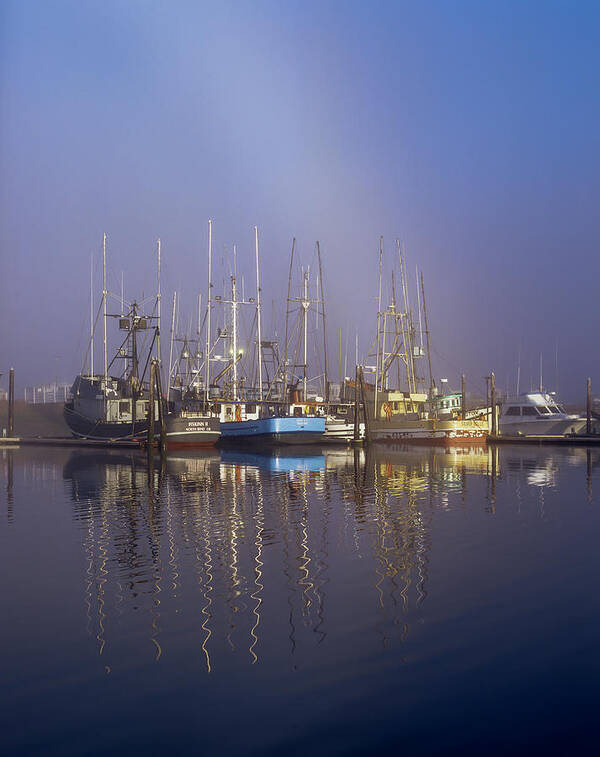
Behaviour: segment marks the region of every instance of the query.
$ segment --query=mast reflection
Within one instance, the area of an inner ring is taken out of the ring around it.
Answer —
[[[225,653],[238,657],[241,664],[260,664],[261,656],[281,642],[292,665],[299,666],[315,645],[323,642],[346,614],[358,624],[365,613],[377,612],[377,630],[383,646],[405,642],[428,596],[433,517],[437,511],[470,507],[479,500],[493,516],[501,489],[510,491],[519,504],[526,491],[539,492],[556,485],[563,465],[581,465],[585,470],[588,495],[600,452],[577,450],[571,456],[494,447],[423,451],[396,445],[363,449],[314,448],[260,453],[230,450],[169,455],[150,477],[144,456],[134,452],[72,452],[63,467],[63,475],[80,529],[84,559],[83,594],[88,630],[109,670],[111,649],[132,622],[156,663],[171,652],[168,641],[179,628],[192,635],[207,673],[222,665]],[[345,606],[330,608],[328,598],[343,592]]]

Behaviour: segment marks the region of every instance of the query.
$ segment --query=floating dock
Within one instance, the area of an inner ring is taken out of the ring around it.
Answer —
[[[10,447],[28,445],[86,448],[94,447],[98,448],[130,448],[141,449],[141,445],[138,441],[130,440],[97,440],[63,437],[0,437],[0,447]]]
[[[488,437],[488,443],[497,444],[527,444],[540,446],[545,445],[589,446],[600,446],[600,435],[530,435],[507,436],[503,435],[490,435]]]

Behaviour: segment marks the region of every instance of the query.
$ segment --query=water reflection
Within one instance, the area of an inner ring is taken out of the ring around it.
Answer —
[[[40,450],[3,451],[0,456],[8,520],[19,518],[17,492],[62,481],[78,532],[82,560],[81,593],[88,633],[108,674],[122,640],[133,634],[143,638],[148,658],[157,662],[174,653],[181,641],[199,652],[209,673],[225,665],[232,654],[237,664],[258,664],[266,653],[300,665],[343,623],[361,633],[373,628],[383,648],[405,643],[428,600],[435,514],[471,508],[494,517],[500,496],[505,508],[538,500],[540,516],[546,517],[544,491],[556,488],[570,469],[585,471],[585,490],[592,501],[592,481],[600,463],[600,451],[580,449],[482,448],[447,450],[390,446],[363,450],[310,448],[262,453],[232,451],[175,454],[157,462],[149,474],[145,457],[134,451],[53,452],[49,457]]]

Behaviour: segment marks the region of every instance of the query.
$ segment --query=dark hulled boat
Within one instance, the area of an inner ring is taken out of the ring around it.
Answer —
[[[64,418],[74,436],[91,439],[110,439],[121,440],[146,437],[148,429],[149,387],[145,375],[158,333],[158,326],[153,324],[156,316],[141,316],[138,311],[138,305],[134,302],[126,316],[106,314],[105,318],[118,318],[120,332],[125,334],[122,344],[109,364],[105,361],[105,372],[101,376],[92,372],[78,375],[73,384],[70,398],[64,405]],[[140,363],[138,349],[138,331],[147,334],[154,331],[147,353],[147,357],[140,376]],[[118,360],[125,360],[125,367],[121,376],[110,375],[109,371],[116,367]],[[157,400],[155,400],[155,418],[159,417]],[[156,432],[160,431],[157,423]]]

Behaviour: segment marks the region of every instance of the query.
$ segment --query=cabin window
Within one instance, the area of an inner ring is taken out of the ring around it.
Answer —
[[[125,400],[126,401],[120,401],[119,404],[119,414],[123,415],[129,413],[129,401]]]
[[[254,404],[247,404],[246,407],[246,413],[252,413],[250,414],[256,413],[256,405]]]
[[[539,413],[543,415],[546,414],[550,414],[551,412],[549,408],[545,406],[540,406],[537,408]]]
[[[214,404],[212,409],[214,413],[219,414],[220,414],[221,410],[221,405],[217,403],[218,404]]]
[[[536,408],[532,406],[526,406],[522,407],[522,415],[525,416],[532,416],[539,417]]]
[[[302,415],[302,408],[300,407],[295,407],[294,410],[294,417],[301,417]]]
[[[512,406],[507,409],[506,414],[508,416],[520,416],[521,414],[521,408],[517,406]]]

